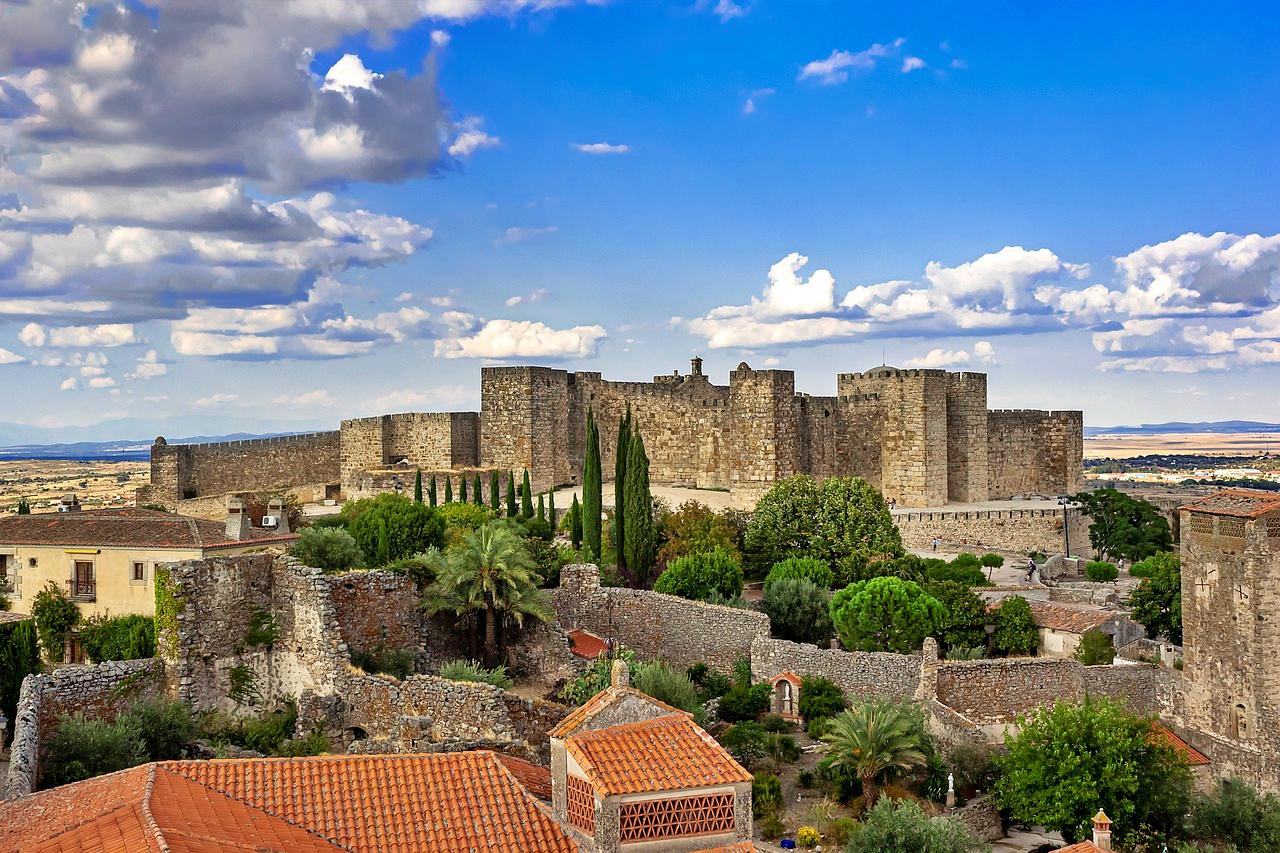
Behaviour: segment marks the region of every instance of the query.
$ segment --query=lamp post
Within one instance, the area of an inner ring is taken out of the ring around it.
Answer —
[[[1070,558],[1069,523],[1069,510],[1071,503],[1070,497],[1063,495],[1057,499],[1058,504],[1063,507],[1064,533],[1064,548],[1065,546],[1064,556]]]

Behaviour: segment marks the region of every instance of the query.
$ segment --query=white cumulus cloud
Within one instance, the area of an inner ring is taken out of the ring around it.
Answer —
[[[608,334],[600,325],[578,326],[566,329],[554,329],[540,322],[495,319],[484,323],[473,335],[448,337],[435,342],[435,355],[446,358],[477,358],[501,360],[516,358],[582,358],[595,356],[599,344]]]

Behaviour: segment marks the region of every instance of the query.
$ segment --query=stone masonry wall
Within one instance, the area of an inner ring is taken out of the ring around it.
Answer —
[[[921,660],[918,656],[887,653],[856,652],[820,648],[814,645],[772,639],[766,634],[756,638],[751,645],[751,663],[753,676],[757,681],[769,679],[778,674],[789,671],[802,677],[820,675],[838,684],[849,697],[887,697],[897,700],[911,699],[919,684]]]
[[[994,410],[988,413],[989,469],[989,495],[993,499],[1030,495],[1051,496],[1078,492],[1082,488],[1083,420],[1081,412],[1014,410]]]
[[[948,498],[953,501],[974,502],[987,500],[989,492],[989,469],[987,423],[987,376],[980,373],[948,373],[946,397],[947,434]]]
[[[302,483],[338,482],[339,476],[339,432],[331,431],[259,439],[188,445],[170,445],[161,437],[151,447],[151,484],[139,490],[138,503],[158,502],[173,508],[180,500],[206,495],[218,495],[230,492],[284,489]]]
[[[754,371],[742,363],[730,376],[729,486],[733,505],[750,509],[776,482],[801,472],[801,443],[794,385],[794,374],[790,371],[772,370]]]
[[[769,635],[769,619],[764,613],[706,604],[650,591],[599,586],[599,568],[590,564],[565,566],[561,571],[560,586],[552,592],[552,605],[562,626],[567,630],[580,628],[607,639],[613,639],[630,648],[642,659],[661,659],[681,669],[702,661],[723,672],[731,672],[737,660],[750,657],[752,641]]]
[[[452,413],[405,413],[346,420],[341,423],[341,451],[340,472],[344,491],[356,490],[361,476],[399,463],[414,469],[445,471],[457,468],[473,468],[479,464],[479,416],[475,413],[456,412]]]
[[[153,658],[119,662],[106,662],[92,666],[61,667],[50,674],[29,674],[22,683],[15,719],[15,729],[10,755],[7,780],[8,798],[16,798],[31,793],[39,784],[41,750],[56,729],[60,716],[81,713],[90,718],[111,720],[137,702],[160,695],[163,683],[161,662]]]
[[[568,431],[570,420],[569,376],[565,370],[538,367],[489,367],[481,370],[482,408],[480,423],[480,466],[505,470],[529,469],[533,490],[540,491],[571,481]]]
[[[940,550],[948,553],[969,551],[994,550],[1022,552],[1037,551],[1060,553],[1064,547],[1063,522],[1060,510],[979,510],[957,511],[894,512],[893,518],[908,548],[930,548],[934,536],[941,540]],[[1090,549],[1088,535],[1089,519],[1077,512],[1071,515],[1070,539],[1073,553],[1088,553]]]

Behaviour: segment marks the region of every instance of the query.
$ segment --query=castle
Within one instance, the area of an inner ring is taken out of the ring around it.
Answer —
[[[796,474],[862,477],[902,507],[920,507],[1079,491],[1082,478],[1083,420],[1081,411],[988,410],[986,374],[881,367],[862,373],[838,374],[836,396],[797,394],[792,370],[754,370],[744,363],[730,373],[728,386],[712,384],[695,357],[690,374],[659,375],[650,382],[608,382],[598,373],[530,366],[481,368],[482,412],[410,413],[343,420],[339,430],[268,439],[197,445],[169,445],[159,437],[151,451],[151,485],[138,500],[167,504],[230,492],[315,486],[315,495],[355,497],[406,487],[406,469],[427,475],[479,477],[486,491],[490,472],[528,469],[535,491],[581,482],[587,413],[593,412],[600,426],[602,470],[612,472],[616,422],[629,405],[646,443],[653,485],[728,490],[735,505],[749,508],[777,481]]]

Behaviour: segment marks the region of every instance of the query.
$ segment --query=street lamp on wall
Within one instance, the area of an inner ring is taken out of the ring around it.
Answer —
[[[1069,510],[1072,505],[1072,499],[1068,496],[1064,495],[1057,498],[1057,503],[1063,508],[1064,536],[1064,556],[1070,557],[1069,520]]]

